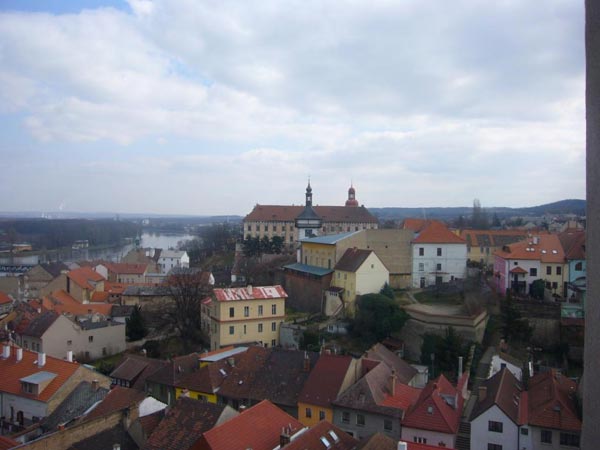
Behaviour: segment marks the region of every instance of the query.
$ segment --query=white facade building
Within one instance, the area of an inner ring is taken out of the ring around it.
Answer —
[[[189,268],[190,261],[187,252],[183,251],[171,250],[163,250],[160,255],[158,262],[159,268],[162,273],[168,273],[171,269],[176,268]]]

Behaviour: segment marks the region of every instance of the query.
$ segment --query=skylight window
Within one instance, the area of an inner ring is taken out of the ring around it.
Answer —
[[[320,439],[323,444],[327,449],[331,447],[332,444],[324,437],[320,437]]]

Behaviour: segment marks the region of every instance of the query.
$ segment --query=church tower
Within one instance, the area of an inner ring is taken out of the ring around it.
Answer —
[[[312,189],[310,185],[310,180],[309,180],[305,196],[306,200],[304,209],[300,215],[295,218],[295,225],[298,230],[299,239],[314,237],[318,235],[322,225],[322,218],[317,214],[312,205]]]
[[[344,205],[347,207],[357,207],[360,205],[359,204],[355,197],[355,190],[351,182],[351,185],[348,191],[348,198]]]

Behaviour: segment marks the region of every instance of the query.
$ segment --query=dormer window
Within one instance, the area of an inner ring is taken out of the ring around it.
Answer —
[[[21,389],[23,393],[38,395],[48,386],[57,375],[53,373],[44,371],[41,371],[36,373],[20,379],[21,385]]]

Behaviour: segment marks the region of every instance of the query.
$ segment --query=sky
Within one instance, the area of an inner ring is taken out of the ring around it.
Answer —
[[[0,211],[62,211],[215,215],[248,213],[255,204],[302,204],[309,176],[315,205],[343,205],[352,182],[358,201],[368,207],[470,206],[477,197],[483,206],[532,206],[569,198],[585,198],[585,99],[584,11],[582,1],[470,0],[335,1],[291,0],[211,0],[49,1],[0,0]]]

